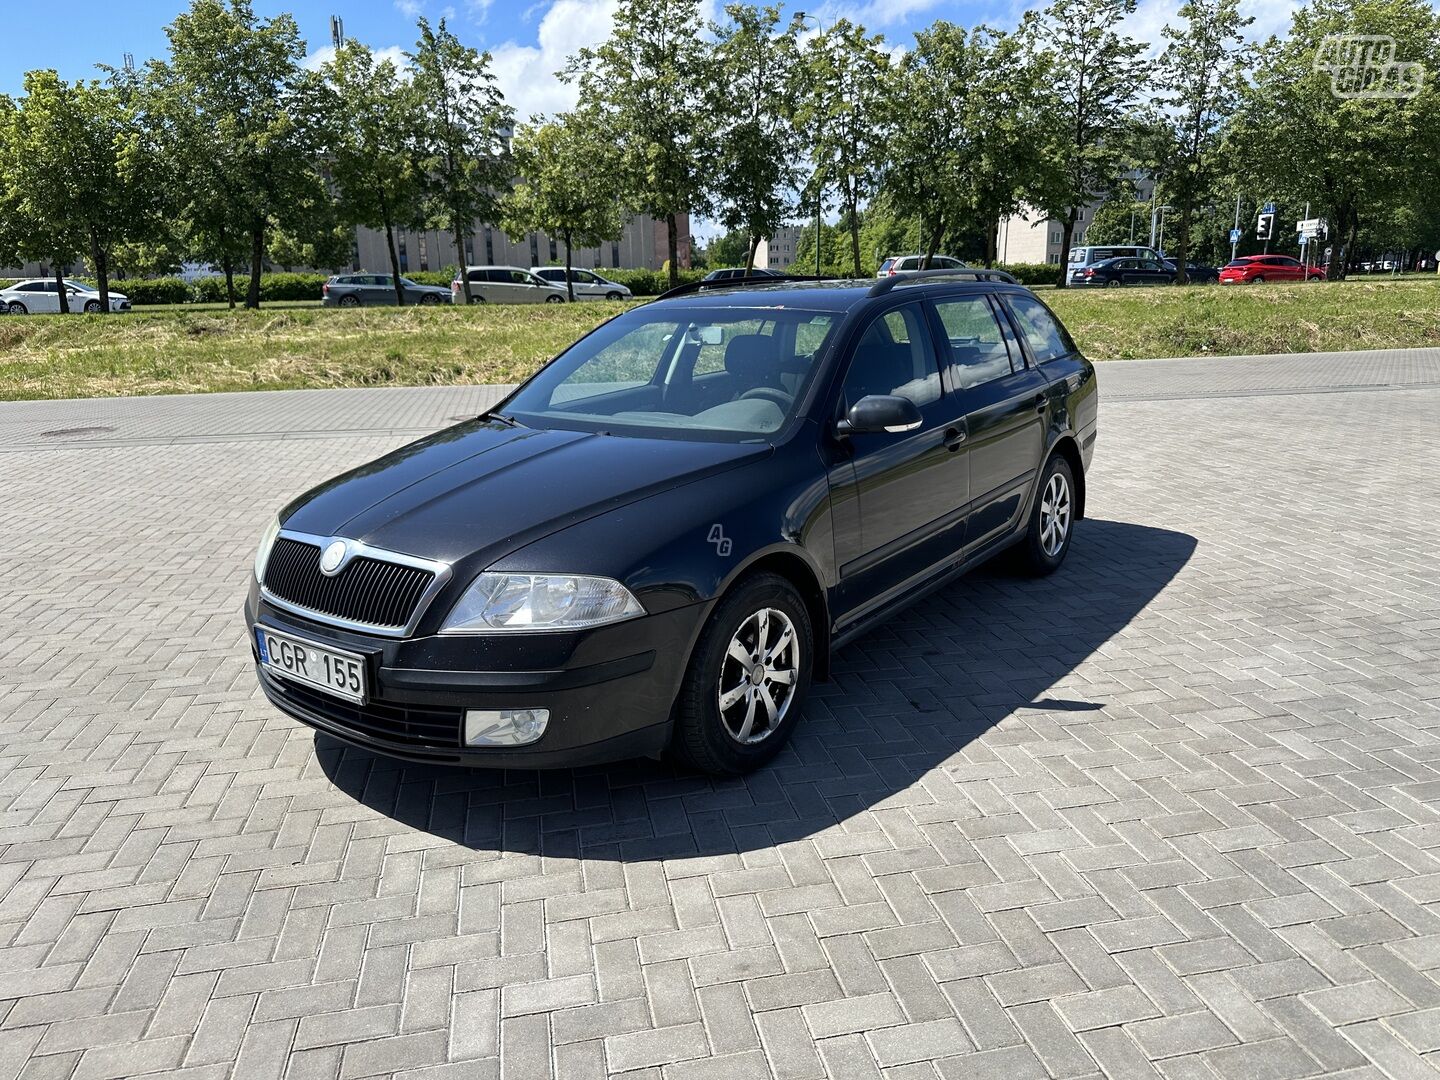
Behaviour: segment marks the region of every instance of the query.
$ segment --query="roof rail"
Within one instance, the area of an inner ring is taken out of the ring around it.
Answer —
[[[842,280],[830,277],[794,275],[767,275],[736,277],[710,281],[698,281],[685,283],[660,294],[653,299],[661,300],[694,293],[709,289],[713,289],[770,284],[779,284],[799,282],[820,282]]]
[[[868,296],[875,297],[885,295],[898,285],[911,281],[926,281],[947,277],[969,277],[979,280],[994,280],[1014,284],[1020,284],[1016,278],[1007,272],[993,269],[964,267],[966,268],[946,268],[899,272],[882,279],[869,289]]]

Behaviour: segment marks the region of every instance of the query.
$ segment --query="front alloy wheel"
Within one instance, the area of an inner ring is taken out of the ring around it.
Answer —
[[[791,619],[781,610],[765,607],[753,614],[737,628],[726,651],[718,682],[718,706],[720,718],[727,733],[740,744],[756,744],[775,733],[792,703],[800,666],[798,637]]]
[[[761,573],[738,582],[719,602],[697,641],[676,705],[671,752],[700,771],[723,775],[741,774],[759,767],[780,751],[797,722],[809,684],[814,645],[810,619],[804,601],[789,580],[773,573]]]

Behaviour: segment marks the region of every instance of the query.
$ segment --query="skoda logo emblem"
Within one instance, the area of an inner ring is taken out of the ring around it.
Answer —
[[[324,549],[320,559],[320,570],[327,576],[332,576],[339,570],[345,561],[348,551],[347,543],[343,540],[335,540]]]

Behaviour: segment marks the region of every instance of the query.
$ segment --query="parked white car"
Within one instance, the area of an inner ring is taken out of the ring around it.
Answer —
[[[631,291],[627,286],[610,280],[594,271],[572,268],[570,274],[576,300],[591,299],[620,300],[632,297]],[[531,267],[534,274],[546,281],[564,288],[566,283],[564,268],[551,266],[543,267]]]
[[[568,297],[563,284],[557,285],[542,279],[529,270],[514,266],[473,266],[466,269],[471,291],[472,303],[559,303],[566,302]],[[463,281],[457,277],[451,284],[452,302],[459,305],[465,302]]]
[[[0,291],[0,307],[13,316],[37,313],[59,313],[61,309],[58,287],[54,279],[26,279]],[[99,314],[102,310],[99,291],[86,284],[67,280],[65,284],[70,312]],[[131,307],[128,297],[112,290],[109,294],[109,307],[112,312],[130,311]]]

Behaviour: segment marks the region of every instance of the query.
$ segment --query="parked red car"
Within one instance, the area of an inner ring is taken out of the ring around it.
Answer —
[[[1256,255],[1238,258],[1225,265],[1219,272],[1219,283],[1224,284],[1250,284],[1254,283],[1317,280],[1325,280],[1325,271],[1317,266],[1308,268],[1295,258],[1281,255]]]

